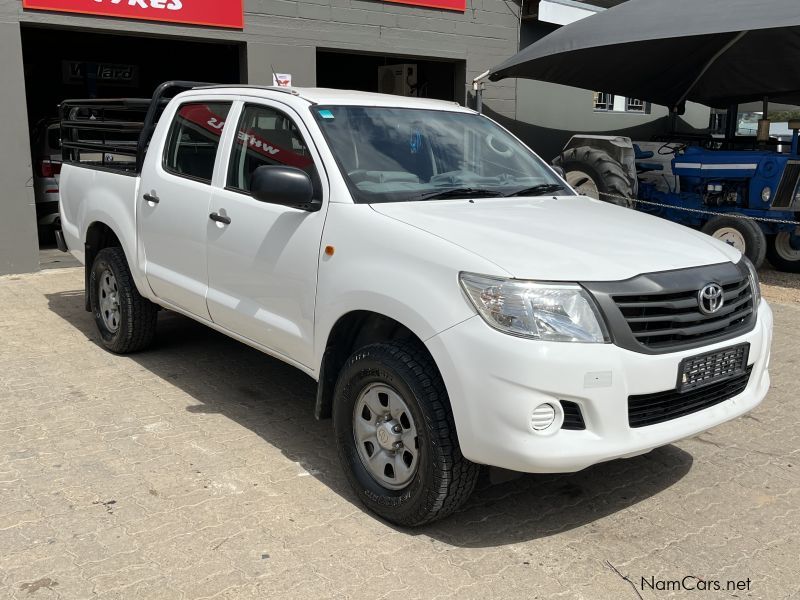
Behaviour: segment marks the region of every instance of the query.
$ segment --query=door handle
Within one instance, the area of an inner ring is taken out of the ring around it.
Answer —
[[[210,219],[216,222],[221,223],[227,225],[231,223],[231,219],[229,217],[221,215],[215,212],[214,212],[209,215]]]
[[[148,202],[155,204],[158,204],[160,200],[157,195],[148,193],[143,194],[143,199]]]

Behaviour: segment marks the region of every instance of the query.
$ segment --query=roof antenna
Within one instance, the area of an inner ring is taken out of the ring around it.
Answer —
[[[280,86],[278,76],[273,64],[270,64],[273,75],[273,85],[278,86]]]

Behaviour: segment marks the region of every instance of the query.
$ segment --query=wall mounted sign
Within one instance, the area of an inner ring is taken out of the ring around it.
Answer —
[[[450,10],[464,12],[466,9],[466,0],[386,0],[386,1],[395,3],[412,5]]]
[[[126,65],[106,63],[91,63],[76,61],[64,61],[62,63],[62,81],[66,84],[80,84],[90,80],[109,85],[128,86],[138,86],[138,67],[134,65]]]
[[[243,0],[67,0],[23,0],[23,9],[30,9],[114,17],[128,19],[144,20],[199,25],[204,26],[242,29],[244,25]]]

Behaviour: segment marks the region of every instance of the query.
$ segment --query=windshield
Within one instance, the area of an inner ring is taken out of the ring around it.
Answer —
[[[399,108],[347,106],[314,106],[312,110],[345,177],[357,203],[395,202],[447,198],[499,197],[517,195],[572,194],[544,163],[526,147],[492,121],[475,113]]]

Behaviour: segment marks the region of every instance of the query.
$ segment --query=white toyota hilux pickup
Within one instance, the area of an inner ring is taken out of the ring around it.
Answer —
[[[635,455],[703,431],[755,408],[768,393],[772,317],[751,264],[729,245],[682,226],[576,194],[560,176],[514,136],[488,118],[454,103],[338,90],[204,86],[170,82],[149,99],[67,101],[62,105],[61,244],[86,265],[86,308],[93,313],[103,345],[116,354],[143,350],[154,338],[159,307],[188,316],[298,368],[317,380],[316,417],[331,417],[341,463],[356,494],[367,507],[397,525],[419,525],[453,512],[472,493],[480,464],[533,473],[576,471],[602,461]]]

